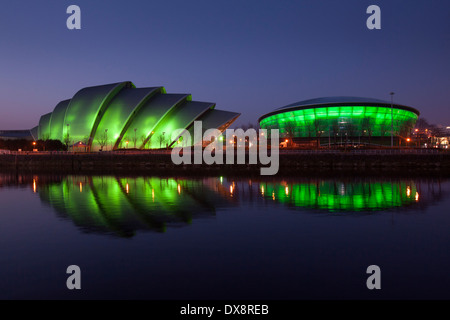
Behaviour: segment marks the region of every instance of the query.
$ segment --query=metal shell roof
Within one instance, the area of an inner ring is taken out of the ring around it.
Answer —
[[[67,140],[71,143],[80,142],[87,145],[90,150],[98,150],[104,148],[119,148],[122,142],[128,143],[128,140],[134,140],[136,147],[144,148],[148,142],[148,147],[155,147],[159,144],[157,136],[164,135],[168,146],[175,142],[169,133],[177,129],[189,129],[195,120],[205,119],[204,127],[218,123],[223,131],[235,120],[239,114],[228,112],[216,112],[214,103],[193,101],[190,94],[167,94],[163,87],[138,88],[130,81],[84,88],[80,90],[70,99],[62,101],[54,108],[53,112],[41,116],[38,128],[39,139],[57,139],[63,141]],[[209,114],[214,117],[221,121],[211,121]],[[154,140],[149,139],[155,134]]]

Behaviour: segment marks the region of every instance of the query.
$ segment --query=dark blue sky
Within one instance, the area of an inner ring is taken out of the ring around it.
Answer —
[[[395,102],[416,107],[432,123],[450,125],[450,1],[351,0],[269,1],[258,0],[172,1],[98,1],[72,0],[20,1],[2,2],[0,13],[0,129],[25,129],[37,125],[41,115],[51,111],[60,100],[71,98],[81,87],[131,80],[137,87],[164,86],[169,93],[191,93],[194,100],[216,102],[219,109],[242,112],[238,124],[256,121],[259,116],[276,108],[301,100],[324,96],[351,95],[390,100],[389,91],[395,91]],[[66,25],[66,9],[71,3],[81,7],[81,30],[67,30]],[[366,25],[366,9],[371,3],[381,7],[381,30],[367,30]]]

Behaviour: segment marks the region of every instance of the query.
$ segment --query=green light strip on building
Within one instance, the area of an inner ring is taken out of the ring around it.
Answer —
[[[270,116],[261,120],[260,125],[262,129],[277,129],[281,130],[280,137],[286,136],[290,132],[293,137],[318,137],[318,131],[320,136],[324,136],[345,133],[349,136],[390,136],[391,132],[391,108],[384,107],[364,106],[335,106],[331,107],[313,108],[282,112]],[[393,120],[394,134],[399,135],[406,135],[413,128],[418,117],[414,112],[397,108],[393,108]]]

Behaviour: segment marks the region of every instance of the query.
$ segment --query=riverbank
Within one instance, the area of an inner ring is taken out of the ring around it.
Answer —
[[[159,174],[206,175],[210,174],[237,175],[242,174],[259,175],[262,164],[216,164],[212,165],[200,164],[192,164],[176,165],[172,162],[170,152],[166,151],[154,152],[114,152],[92,153],[31,153],[0,154],[0,170],[4,172],[16,171],[21,172],[75,174]],[[436,174],[450,176],[450,153],[433,150],[429,152],[400,152],[400,150],[388,150],[373,152],[344,152],[332,151],[281,151],[279,157],[279,170],[277,175],[304,174],[313,172],[328,173],[363,173],[372,174],[380,173],[389,174],[389,172],[405,174]]]

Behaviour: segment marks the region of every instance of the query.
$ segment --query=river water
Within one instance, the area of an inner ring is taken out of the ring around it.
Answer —
[[[442,178],[353,178],[349,177],[319,178],[204,177],[200,178],[101,176],[65,176],[0,174],[0,267],[0,299],[204,299],[293,300],[316,299],[450,299],[450,181]],[[69,265],[78,265],[81,271],[81,290],[69,290],[66,285]],[[367,268],[372,265],[378,266],[381,289],[369,290],[366,284],[368,277]]]

